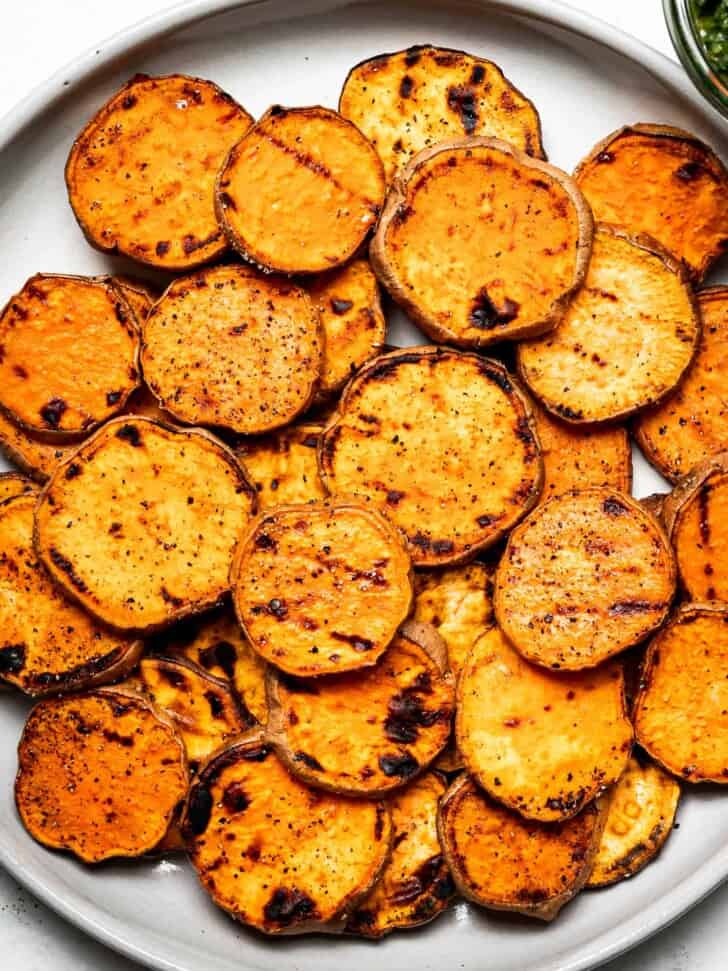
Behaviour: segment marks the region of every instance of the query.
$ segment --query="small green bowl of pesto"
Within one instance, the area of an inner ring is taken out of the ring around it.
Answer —
[[[663,0],[666,21],[676,52],[695,85],[701,93],[728,119],[728,0]]]

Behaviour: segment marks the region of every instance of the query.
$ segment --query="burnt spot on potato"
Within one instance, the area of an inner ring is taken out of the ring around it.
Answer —
[[[199,836],[204,833],[208,826],[213,808],[213,801],[211,791],[201,784],[194,785],[190,793],[187,807],[186,818],[189,830],[193,836]]]
[[[0,648],[0,676],[10,674],[17,674],[22,670],[25,664],[25,644],[14,644]]]
[[[380,756],[378,763],[383,773],[388,777],[396,777],[406,781],[411,778],[420,770],[420,765],[412,755],[407,753],[403,754],[393,754]]]
[[[478,115],[477,96],[471,87],[463,85],[459,85],[448,88],[447,99],[448,106],[459,118],[466,135],[472,135],[478,123]]]
[[[490,329],[510,323],[518,316],[519,305],[515,300],[505,297],[500,307],[496,306],[489,297],[487,288],[483,287],[473,302],[469,317],[470,323],[477,328]]]
[[[409,75],[405,75],[401,80],[399,88],[399,93],[401,98],[406,99],[411,96],[414,85],[414,81]]]
[[[73,565],[69,559],[61,554],[54,546],[49,551],[49,556],[53,564],[67,576],[68,582],[72,585],[74,589],[81,593],[87,592],[88,588],[86,582],[77,574]]]
[[[333,298],[330,301],[332,311],[337,315],[342,315],[348,312],[353,306],[353,301],[345,299]]]
[[[116,437],[124,441],[128,442],[131,446],[137,448],[142,446],[142,437],[138,426],[130,424],[123,424],[115,433]]]
[[[68,407],[67,403],[61,398],[53,398],[44,405],[40,410],[40,415],[43,421],[48,428],[54,429],[58,428],[61,422],[61,418]]]
[[[295,888],[277,888],[264,908],[264,915],[267,920],[281,927],[288,927],[297,923],[313,919],[318,916],[316,906],[314,902],[309,895]]]
[[[227,812],[231,814],[235,814],[240,813],[246,810],[250,804],[250,798],[246,793],[242,785],[239,781],[234,781],[228,785],[223,794],[222,801],[224,807]]]
[[[300,762],[309,768],[317,772],[323,772],[324,768],[318,760],[306,752],[298,751],[293,757],[295,761]]]

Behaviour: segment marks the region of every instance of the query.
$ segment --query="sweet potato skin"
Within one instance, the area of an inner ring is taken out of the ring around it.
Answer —
[[[597,220],[623,225],[631,232],[651,234],[683,264],[694,281],[700,281],[725,247],[728,230],[728,215],[725,208],[725,194],[728,187],[728,171],[712,150],[689,132],[665,125],[639,124],[623,127],[600,142],[577,167],[574,176],[591,205]]]
[[[153,305],[160,295],[145,281],[124,275],[117,275],[112,277],[113,281],[122,292],[135,318],[137,325],[140,329]]]
[[[660,767],[651,763],[642,753],[632,756],[623,775],[607,796],[607,810],[605,826],[592,871],[586,886],[592,888],[609,886],[635,875],[654,859],[672,831],[681,791],[678,782]]]
[[[722,603],[695,602],[681,605],[665,626],[651,641],[644,665],[633,717],[637,741],[655,761],[676,777],[688,783],[712,782],[724,785],[728,782],[728,739],[723,712],[728,706],[728,689],[725,674],[728,651],[728,608]]]
[[[494,136],[508,141],[529,155],[544,159],[539,115],[533,103],[521,93],[493,62],[458,50],[423,45],[363,60],[349,71],[339,99],[339,111],[355,123],[372,142],[383,162],[388,184],[415,154],[429,145],[465,135]]]
[[[505,141],[489,138],[466,138],[426,148],[412,159],[390,189],[369,253],[376,274],[388,291],[431,339],[470,349],[545,333],[556,326],[587,273],[594,227],[590,210],[575,182],[560,169],[526,155]],[[485,218],[482,204],[483,192],[490,203]],[[543,247],[543,238],[549,237],[549,247]]]
[[[33,493],[37,491],[37,486],[28,478],[20,473],[14,472],[0,473],[0,506],[9,499],[29,493]]]
[[[302,676],[329,674],[369,667],[377,662],[410,612],[412,601],[412,566],[402,538],[381,515],[355,502],[322,502],[275,507],[258,518],[238,544],[231,569],[230,580],[236,614],[252,646],[265,660],[291,675]]]
[[[204,887],[218,905],[242,922],[270,935],[339,930],[351,911],[376,883],[389,857],[392,832],[390,812],[384,803],[348,800],[309,789],[286,771],[259,730],[253,730],[215,755],[202,769],[189,794],[182,822],[190,858]],[[214,805],[223,805],[224,815],[211,811]]]
[[[492,801],[465,773],[454,782],[441,802],[438,820],[439,838],[457,888],[464,897],[488,909],[516,912],[546,921],[554,919],[560,910],[586,883],[599,844],[605,816],[591,803],[579,816],[561,823],[546,825],[524,819]]]
[[[268,669],[268,738],[289,770],[307,783],[332,792],[365,797],[392,792],[422,772],[444,748],[449,736],[454,703],[454,681],[446,666],[446,646],[430,626],[408,621],[375,667],[320,679],[293,679]]]
[[[322,425],[314,423],[304,423],[289,426],[267,435],[240,441],[234,449],[256,490],[259,511],[263,512],[274,506],[292,504],[325,499],[326,492],[319,476],[317,454]]]
[[[183,745],[172,726],[145,698],[116,686],[85,694],[44,700],[31,711],[19,745],[19,767],[15,785],[16,805],[23,824],[33,838],[51,848],[69,850],[85,863],[97,863],[117,857],[139,857],[159,844],[187,790],[187,769]]]
[[[697,350],[701,329],[696,302],[683,267],[654,240],[644,235],[631,235],[613,225],[597,224],[591,260],[584,284],[554,332],[520,344],[517,349],[517,370],[522,380],[549,411],[566,422],[577,424],[621,420],[646,407],[658,403],[674,389],[691,364]]]
[[[478,638],[460,672],[457,689],[456,737],[458,749],[472,778],[496,800],[528,818],[550,823],[575,816],[605,788],[616,782],[625,770],[631,749],[633,732],[625,710],[624,681],[620,665],[612,664],[583,672],[555,674],[524,661],[495,625]]]
[[[119,679],[135,666],[144,648],[141,641],[113,634],[64,597],[47,574],[33,547],[33,515],[37,497],[34,491],[5,500],[0,506],[0,679],[33,696],[87,689]]]
[[[228,588],[228,568],[235,540],[256,506],[253,490],[231,451],[207,432],[177,428],[143,417],[123,417],[109,421],[56,470],[39,498],[35,522],[35,547],[50,574],[69,597],[112,628],[131,633],[149,633],[220,603]],[[67,516],[73,521],[73,529],[66,529]]]
[[[345,931],[376,940],[396,929],[414,927],[430,921],[444,911],[456,890],[441,851],[437,833],[437,811],[439,802],[447,787],[438,773],[428,772],[399,793],[395,793],[388,801],[392,817],[393,834],[392,851],[388,862],[375,888],[358,906],[346,925]]]
[[[323,353],[323,336],[319,314],[306,292],[281,278],[265,277],[248,267],[231,264],[202,269],[189,276],[176,279],[150,311],[143,326],[142,362],[147,383],[163,407],[182,422],[222,427],[239,434],[263,433],[290,422],[310,406],[318,385]]]
[[[96,113],[74,142],[66,164],[65,178],[71,207],[89,243],[104,252],[124,254],[141,263],[167,270],[185,271],[222,255],[227,244],[215,218],[213,193],[216,174],[229,148],[248,130],[254,119],[217,85],[203,79],[180,75],[152,77],[136,75]],[[180,182],[179,158],[184,157],[184,177]]]
[[[378,218],[384,195],[384,175],[382,165],[374,149],[357,127],[333,110],[319,106],[304,108],[285,108],[274,104],[230,151],[217,177],[215,197],[217,218],[231,246],[246,260],[267,271],[289,274],[322,273],[346,262],[355,254]],[[276,220],[270,221],[271,211],[276,211]]]
[[[695,358],[675,391],[654,408],[647,409],[635,417],[633,428],[636,441],[648,461],[669,481],[676,482],[699,462],[728,448],[728,410],[724,401],[724,390],[728,374],[725,369],[725,362],[728,357],[728,286],[716,286],[697,291],[697,303],[702,320],[701,338]]]
[[[520,653],[535,664],[562,670],[578,670],[594,666],[638,642],[660,626],[667,615],[675,591],[676,575],[674,556],[660,524],[635,500],[614,490],[593,488],[549,499],[512,532],[496,574],[494,605],[497,622]]]
[[[50,442],[78,439],[121,410],[139,383],[139,335],[132,312],[121,289],[108,277],[89,278],[54,274],[36,274],[10,299],[0,315],[0,409],[24,431]]]
[[[543,466],[528,399],[500,362],[446,348],[427,346],[400,350],[381,356],[363,367],[346,388],[336,413],[324,432],[319,448],[319,470],[328,494],[355,495],[370,501],[406,535],[414,567],[435,567],[469,562],[482,550],[494,544],[537,503],[542,487]],[[484,477],[481,455],[486,452],[493,463]],[[470,447],[477,440],[480,450]]]

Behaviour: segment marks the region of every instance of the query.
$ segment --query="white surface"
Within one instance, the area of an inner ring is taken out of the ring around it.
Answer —
[[[0,68],[0,114],[74,54],[141,17],[168,5],[150,0],[128,0],[119,6],[78,1],[61,5],[44,0],[27,0],[24,8],[7,11],[4,20],[5,43]],[[0,872],[0,939],[6,944],[1,961],[4,970],[51,968],[55,971],[104,967],[116,971],[136,967],[72,929],[15,887],[10,879]],[[728,900],[727,889],[720,891],[668,931],[614,964],[625,971],[707,971],[724,966],[726,935],[719,933]],[[658,0],[630,0],[626,2],[583,0],[573,5],[605,17],[667,52],[669,47]],[[596,98],[602,117],[584,119],[578,133],[571,124],[569,145],[550,146],[553,160],[566,165],[574,161],[573,153],[589,147],[587,131],[602,134],[614,126]],[[63,268],[87,270],[97,264],[76,245],[66,251],[61,237],[45,244],[49,260],[58,260],[61,252],[69,258]],[[189,899],[197,891],[187,874],[169,874],[169,867],[155,867],[149,877],[163,898],[169,879],[184,881]],[[301,63],[280,60],[279,70],[288,76],[281,78],[276,95],[293,103],[296,80],[289,73],[306,70]],[[19,269],[34,233],[31,219],[28,231],[13,249],[12,261]],[[663,868],[657,864],[648,878],[655,897],[662,890],[662,879],[669,881],[667,859]],[[199,926],[193,929],[200,947],[205,947],[205,921],[214,919],[201,899]],[[473,955],[479,968],[493,958],[493,941],[484,936],[479,942],[481,956]],[[237,77],[231,47],[225,48],[232,62],[208,73],[215,78]],[[276,949],[279,965],[296,962],[299,944]],[[633,104],[650,105],[650,94],[625,84]],[[547,107],[544,117],[547,140],[554,127],[556,106]],[[413,965],[424,967],[423,952],[412,937]],[[63,152],[51,139],[44,147],[51,160]],[[253,111],[263,107],[272,87],[269,83],[258,104],[247,98]],[[418,31],[417,18],[412,17],[412,40],[426,40]],[[361,952],[364,962],[375,957],[375,952],[363,944]],[[4,289],[8,281],[8,239],[6,235]],[[426,947],[434,948],[433,928],[423,938]],[[530,56],[536,64],[541,55],[540,45],[534,45]],[[678,832],[674,852],[687,849]],[[539,100],[535,83],[523,86]],[[401,935],[398,958],[402,959],[404,939]],[[615,888],[612,899],[617,900],[622,888]],[[49,233],[54,234],[57,225],[51,220]],[[231,85],[234,93],[241,95],[239,87]],[[619,84],[619,77],[613,76],[610,83]],[[0,187],[0,205],[6,187]],[[444,920],[457,921],[458,913]],[[45,269],[60,269],[53,263]],[[712,813],[726,812],[714,807]],[[576,62],[568,68],[578,70]]]

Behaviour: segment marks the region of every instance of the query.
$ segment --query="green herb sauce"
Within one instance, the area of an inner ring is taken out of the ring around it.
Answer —
[[[690,0],[694,19],[697,26],[698,37],[707,59],[713,70],[724,79],[728,79],[728,0]]]

